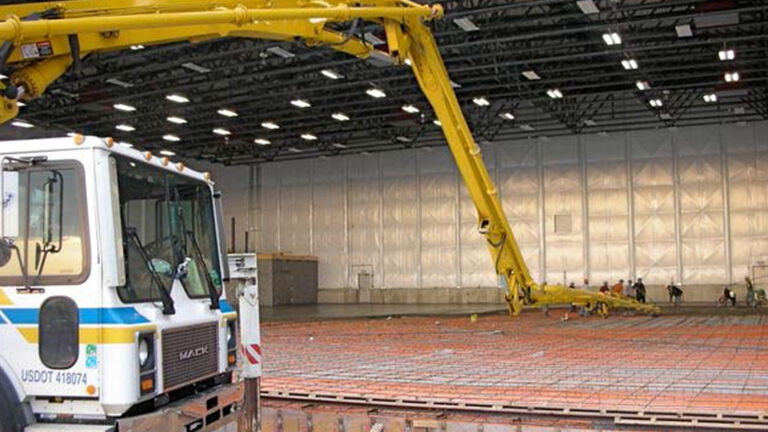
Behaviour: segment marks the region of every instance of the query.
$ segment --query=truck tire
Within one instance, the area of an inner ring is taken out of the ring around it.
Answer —
[[[20,402],[12,385],[5,375],[0,370],[0,432],[22,432],[26,425],[24,413]]]

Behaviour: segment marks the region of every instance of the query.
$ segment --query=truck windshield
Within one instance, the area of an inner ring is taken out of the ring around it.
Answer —
[[[29,286],[40,285],[69,285],[82,283],[87,277],[89,272],[87,226],[87,219],[85,211],[85,191],[82,171],[75,162],[45,162],[38,165],[27,165],[5,166],[3,176],[3,258],[0,262],[0,284]]]
[[[218,296],[221,291],[221,282],[218,249],[215,232],[212,195],[209,186],[201,181],[119,156],[113,156],[116,162],[126,271],[126,284],[117,291],[124,302],[157,301],[161,299],[163,289],[170,289],[174,279],[180,279],[189,297],[194,298],[208,297],[210,283]],[[187,260],[186,274],[177,274],[177,268]],[[194,239],[198,247],[197,251],[190,239]],[[149,271],[149,264],[156,275]]]

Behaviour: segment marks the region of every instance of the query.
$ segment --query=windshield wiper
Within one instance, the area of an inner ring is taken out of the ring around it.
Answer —
[[[149,255],[143,245],[139,237],[135,228],[129,227],[126,228],[129,238],[131,239],[138,250],[141,257],[150,273],[152,280],[160,289],[161,299],[163,306],[163,314],[168,315],[176,314],[173,300],[170,295],[170,291],[165,285],[156,270]]]
[[[219,296],[205,260],[195,236],[192,231],[185,231],[185,233],[191,241],[192,248],[196,256],[196,259],[202,267],[203,273],[204,273],[209,296],[211,301],[210,309],[220,309],[219,300]]]

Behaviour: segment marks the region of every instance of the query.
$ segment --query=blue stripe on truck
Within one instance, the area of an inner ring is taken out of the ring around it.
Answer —
[[[137,312],[135,308],[131,307],[119,307],[117,308],[84,308],[79,310],[79,316],[80,324],[141,324],[150,323],[149,320]],[[39,309],[35,308],[1,308],[2,311],[12,324],[22,325],[24,324],[33,325],[38,324],[39,318]]]

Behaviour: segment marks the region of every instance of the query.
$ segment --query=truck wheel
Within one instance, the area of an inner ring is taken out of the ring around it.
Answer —
[[[21,406],[17,398],[15,391],[0,370],[0,432],[22,432],[26,424],[24,415]]]

